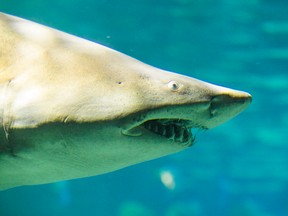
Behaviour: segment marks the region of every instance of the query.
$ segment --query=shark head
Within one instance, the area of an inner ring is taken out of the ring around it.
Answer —
[[[193,129],[209,129],[217,126],[229,120],[237,115],[241,112],[250,104],[252,99],[251,95],[245,92],[231,89],[215,85],[185,76],[153,68],[149,68],[150,72],[140,75],[141,84],[133,91],[138,97],[134,105],[135,111],[132,111],[127,117],[122,120],[121,131],[123,135],[135,137],[141,136],[145,137],[160,137],[168,143],[174,143],[179,144],[184,147],[191,146],[195,140],[195,134],[192,134]]]

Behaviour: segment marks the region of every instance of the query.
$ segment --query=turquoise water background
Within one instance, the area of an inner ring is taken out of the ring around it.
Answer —
[[[129,0],[125,1],[109,0],[0,0],[0,11],[26,18],[103,44],[154,66],[195,77],[199,79],[241,90],[247,91],[253,95],[253,102],[249,108],[239,116],[223,125],[198,135],[197,144],[184,152],[130,167],[104,175],[52,184],[17,188],[0,192],[0,216],[61,216],[65,215],[74,216],[193,216],[288,216],[288,51],[288,0]],[[173,177],[175,188],[170,189],[161,182],[161,174],[164,170]]]

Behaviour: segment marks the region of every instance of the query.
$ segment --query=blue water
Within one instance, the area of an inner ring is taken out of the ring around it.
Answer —
[[[253,96],[253,102],[249,108],[236,118],[219,127],[198,135],[197,144],[184,152],[137,165],[104,175],[52,184],[17,188],[0,192],[0,216],[40,216],[63,215],[76,216],[80,215],[115,216],[202,216],[210,215],[233,216],[288,216],[288,51],[288,0],[157,0],[122,1],[112,0],[38,0],[28,1],[12,0],[6,1],[0,0],[0,11],[23,17],[103,44],[155,66],[191,76],[214,83],[250,92]],[[175,187],[165,186],[160,179],[164,171],[172,177]]]

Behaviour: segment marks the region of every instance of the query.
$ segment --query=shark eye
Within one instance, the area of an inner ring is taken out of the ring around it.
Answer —
[[[169,89],[172,91],[176,91],[180,88],[180,84],[175,81],[170,81],[168,84]]]

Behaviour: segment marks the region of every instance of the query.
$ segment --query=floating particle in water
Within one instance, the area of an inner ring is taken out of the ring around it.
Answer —
[[[160,171],[160,177],[161,181],[165,187],[171,190],[174,190],[176,185],[174,177],[171,171],[167,170],[162,170],[164,171]]]

